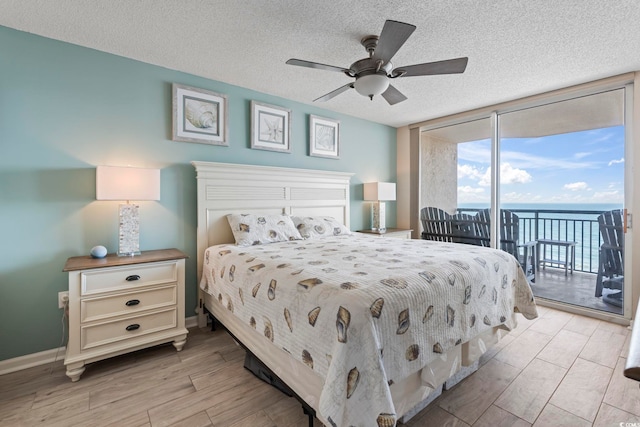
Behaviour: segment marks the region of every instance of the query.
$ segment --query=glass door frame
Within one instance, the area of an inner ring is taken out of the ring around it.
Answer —
[[[634,83],[629,83],[624,86],[625,90],[624,112],[625,128],[625,143],[624,147],[625,157],[624,180],[624,219],[627,230],[625,234],[624,257],[624,262],[625,282],[629,284],[623,287],[623,317],[631,319],[635,311],[633,310],[634,296],[637,298],[639,294],[638,290],[640,286],[634,284],[633,275],[633,250],[634,232],[633,228],[629,222],[633,216],[634,206],[634,174],[632,165],[636,163],[634,145],[635,145],[633,129],[634,121]]]

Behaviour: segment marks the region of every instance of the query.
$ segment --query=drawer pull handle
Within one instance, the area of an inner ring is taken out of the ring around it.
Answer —
[[[135,281],[140,280],[141,277],[138,275],[131,275],[125,278],[126,281]]]
[[[136,330],[140,328],[140,325],[138,324],[132,324],[126,327],[127,332],[128,331],[132,331]]]
[[[141,301],[137,299],[133,299],[128,301],[124,304],[127,306],[134,306],[139,304],[140,302]]]

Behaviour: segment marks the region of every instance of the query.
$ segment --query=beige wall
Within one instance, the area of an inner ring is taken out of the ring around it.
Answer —
[[[407,127],[397,128],[397,219],[398,227],[412,230],[412,238],[416,239],[420,237],[421,229],[419,219],[419,198],[421,183],[420,176],[420,149],[419,145],[420,134],[420,130],[416,128],[410,129]]]
[[[407,126],[397,129],[397,227],[413,230],[412,237],[419,238],[422,230],[419,218],[419,210],[426,206],[436,206],[454,214],[457,207],[457,145],[446,140],[421,132],[417,129],[410,130]]]
[[[410,212],[410,189],[411,185],[410,174],[411,170],[410,165],[410,137],[409,128],[406,126],[397,129],[397,180],[396,201],[397,211],[396,220],[398,228],[411,229]]]
[[[419,203],[419,207],[433,206],[444,210],[454,215],[457,208],[457,143],[433,136],[428,132],[422,132],[420,140],[420,160],[422,175],[422,179]]]

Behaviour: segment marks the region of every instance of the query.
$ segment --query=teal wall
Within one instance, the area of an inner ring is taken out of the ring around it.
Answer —
[[[61,311],[57,307],[57,292],[67,289],[67,275],[61,271],[68,256],[87,255],[92,246],[103,244],[111,253],[117,249],[117,202],[95,201],[95,165],[133,166],[161,168],[161,201],[140,203],[142,250],[176,247],[188,254],[186,281],[186,316],[193,316],[196,303],[196,183],[192,160],[253,164],[354,172],[351,188],[351,228],[369,228],[368,206],[362,202],[362,182],[379,180],[396,182],[396,129],[382,125],[226,84],[6,28],[0,27],[0,272],[0,360],[55,348],[61,344]],[[171,141],[171,86],[173,82],[211,90],[229,95],[229,148]],[[292,109],[292,154],[250,150],[250,103],[251,99]],[[341,120],[341,156],[339,160],[308,157],[308,121],[309,113]],[[388,226],[395,225],[395,204],[388,205]]]

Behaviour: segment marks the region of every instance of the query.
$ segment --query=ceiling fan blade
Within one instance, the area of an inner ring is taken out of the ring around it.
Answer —
[[[389,85],[386,91],[382,93],[383,98],[391,105],[394,105],[407,99],[408,98],[404,95],[392,85]]]
[[[324,70],[331,71],[343,72],[347,72],[350,70],[340,67],[333,66],[304,60],[296,59],[289,59],[286,64],[299,66]]]
[[[315,103],[317,101],[322,102],[327,101],[344,92],[349,89],[354,87],[353,83],[349,83],[345,85],[314,100]]]
[[[397,67],[393,70],[393,74],[399,74],[399,77],[421,76],[428,75],[451,74],[463,73],[467,67],[468,57],[462,57],[453,59],[407,66]]]
[[[373,60],[382,60],[386,63],[393,57],[415,30],[416,26],[409,24],[391,20],[387,20],[379,37],[378,42],[373,55]]]

